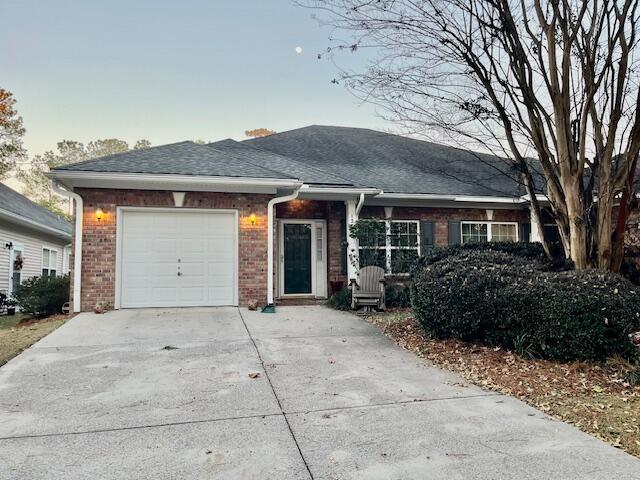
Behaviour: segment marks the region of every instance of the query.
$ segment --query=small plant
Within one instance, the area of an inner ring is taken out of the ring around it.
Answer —
[[[523,333],[515,337],[513,343],[513,347],[514,351],[517,355],[526,359],[534,359],[536,356],[535,352],[535,348],[532,343],[527,333]]]
[[[351,300],[352,302],[351,293],[351,289],[345,288],[335,293],[328,299],[327,304],[329,307],[338,310],[346,311],[351,309]]]
[[[635,370],[630,371],[626,373],[624,378],[626,382],[630,384],[632,386],[636,386],[640,385],[640,368],[636,368]]]

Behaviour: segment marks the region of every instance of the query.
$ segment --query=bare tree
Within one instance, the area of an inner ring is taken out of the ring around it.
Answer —
[[[538,194],[545,193],[560,234],[565,252],[578,268],[593,266],[617,270],[621,260],[624,228],[614,228],[614,206],[619,206],[619,225],[624,226],[634,192],[632,188],[640,142],[639,94],[637,48],[638,0],[301,0],[300,4],[323,11],[320,18],[348,36],[347,42],[336,42],[328,51],[373,49],[374,60],[364,72],[343,71],[343,80],[359,95],[386,108],[390,118],[419,130],[447,134],[451,139],[504,157],[518,173],[531,201],[533,218],[540,223],[541,209]]]

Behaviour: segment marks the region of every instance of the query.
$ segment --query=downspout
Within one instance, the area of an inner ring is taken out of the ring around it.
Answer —
[[[355,213],[356,218],[359,218],[359,215],[362,208],[364,204],[365,198],[365,194],[363,193],[361,193],[359,199],[359,200],[356,206]]]
[[[59,184],[54,180],[50,180],[51,188],[57,193],[68,198],[72,198],[75,202],[75,225],[74,256],[73,291],[73,312],[81,312],[81,278],[82,256],[82,235],[83,213],[83,200],[79,195],[71,191],[61,188]]]
[[[268,220],[267,224],[268,232],[268,257],[267,262],[268,266],[267,291],[267,306],[263,308],[263,312],[274,313],[273,282],[274,266],[273,262],[274,244],[274,206],[277,204],[287,202],[296,199],[301,189],[306,186],[302,185],[291,194],[285,196],[275,197],[268,202]]]

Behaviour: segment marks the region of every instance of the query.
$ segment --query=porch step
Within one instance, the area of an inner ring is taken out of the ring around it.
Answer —
[[[327,299],[318,299],[314,297],[298,297],[296,298],[285,298],[276,300],[276,306],[291,306],[314,305],[322,305],[326,303]]]

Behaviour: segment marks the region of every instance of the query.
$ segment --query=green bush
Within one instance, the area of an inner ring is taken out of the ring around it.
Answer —
[[[63,304],[69,301],[69,290],[70,286],[69,275],[52,277],[51,276],[33,277],[26,280],[20,285],[16,289],[13,294],[14,299],[22,312],[35,316],[40,317],[61,313]]]
[[[410,288],[404,284],[398,283],[386,285],[385,292],[385,302],[387,308],[407,308],[411,306],[410,295]]]
[[[629,334],[640,329],[640,292],[622,276],[596,270],[584,271],[567,271],[526,249],[521,254],[493,248],[452,248],[447,256],[441,252],[423,260],[420,266],[414,270],[411,296],[415,316],[429,333],[438,338],[454,337],[469,341],[477,341],[512,349],[525,355],[562,360],[602,360],[617,353],[631,359],[637,352],[629,340]]]
[[[351,293],[351,289],[345,288],[335,293],[327,300],[327,305],[331,308],[338,310],[346,311],[351,309],[351,300],[352,302]]]

